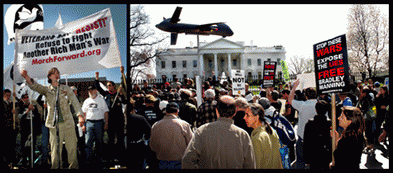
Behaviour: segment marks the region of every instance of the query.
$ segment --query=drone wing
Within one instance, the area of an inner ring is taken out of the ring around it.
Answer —
[[[170,23],[176,23],[180,21],[179,17],[182,10],[182,7],[177,7],[170,20]]]
[[[171,45],[176,45],[178,33],[171,33]]]

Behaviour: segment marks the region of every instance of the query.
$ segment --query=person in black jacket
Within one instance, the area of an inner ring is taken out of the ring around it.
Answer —
[[[307,123],[305,127],[304,138],[303,150],[304,154],[304,159],[307,164],[310,164],[310,169],[329,169],[329,164],[331,161],[331,144],[330,131],[331,121],[327,119],[326,114],[330,108],[328,102],[321,100],[316,103],[315,109],[316,108],[317,115],[315,115],[313,119],[310,119]]]
[[[31,120],[32,118],[33,128],[33,148],[35,147],[36,139],[40,132],[42,122],[41,121],[40,115],[36,106],[30,103],[28,94],[23,94],[21,97],[21,101],[18,103],[19,109],[20,126],[21,138],[21,149],[23,158],[22,164],[27,164],[27,159],[28,157],[30,161],[31,159],[31,148],[29,145],[27,148],[26,144],[30,142],[27,141],[31,141],[29,135],[31,135]]]
[[[126,108],[131,112],[127,117],[126,125],[127,133],[127,151],[126,151],[128,158],[126,165],[127,169],[145,169],[145,164],[146,154],[150,150],[147,142],[150,138],[151,131],[151,127],[146,119],[142,116],[135,113],[135,100],[131,99],[130,107]]]
[[[96,76],[95,85],[98,91],[104,98],[107,103],[109,110],[108,116],[109,120],[107,134],[108,132],[108,142],[110,151],[107,153],[110,153],[110,160],[118,159],[125,154],[123,154],[125,149],[124,140],[125,135],[124,134],[125,117],[122,108],[122,104],[127,104],[126,100],[122,92],[122,88],[119,88],[119,90],[116,90],[116,86],[114,82],[111,81],[107,82],[108,91],[104,91],[101,87],[99,83],[99,72],[96,72]],[[117,142],[115,144],[115,137],[117,138]],[[118,158],[114,157],[118,156]]]
[[[370,109],[375,105],[372,96],[370,95],[371,89],[367,86],[365,86],[362,91],[360,95],[359,108],[360,109],[365,120],[365,127],[366,125],[365,132],[365,136],[367,139],[367,148],[365,149],[367,153],[371,153],[375,151],[375,146],[374,146],[377,141],[378,136],[380,135],[375,133],[375,117],[372,117],[370,113],[369,114],[369,109]]]

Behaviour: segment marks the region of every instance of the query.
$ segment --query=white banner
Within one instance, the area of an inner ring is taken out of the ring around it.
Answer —
[[[110,9],[108,8],[84,18],[65,24],[60,29],[56,27],[48,29],[35,31],[25,30],[18,31],[16,37],[15,51],[17,51],[17,64],[16,69],[18,73],[21,69],[25,69],[31,78],[43,79],[47,78],[47,74],[50,68],[55,67],[59,69],[61,75],[67,74],[68,75],[97,70],[118,67],[122,65],[116,36]],[[16,83],[24,80],[21,76],[16,74],[17,78]]]

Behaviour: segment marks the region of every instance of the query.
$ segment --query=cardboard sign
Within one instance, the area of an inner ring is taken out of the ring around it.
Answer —
[[[235,94],[241,95],[245,95],[245,71],[243,70],[233,70],[231,71],[232,85],[232,91],[233,95],[237,95]]]
[[[263,78],[263,87],[267,88],[272,87],[274,87],[275,76],[276,66],[277,62],[268,61],[264,61]]]
[[[296,78],[300,80],[300,84],[298,86],[296,90],[303,90],[311,87],[314,88],[316,87],[315,77],[315,73],[306,73],[302,74],[298,74]]]
[[[349,86],[349,71],[347,50],[346,39],[345,34],[319,43],[313,45],[314,54],[315,74],[316,87],[318,94],[322,94],[342,92],[348,92]]]

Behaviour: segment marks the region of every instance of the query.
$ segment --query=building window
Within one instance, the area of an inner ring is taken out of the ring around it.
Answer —
[[[176,68],[176,61],[172,61],[172,68]]]
[[[248,66],[251,66],[251,59],[247,59],[247,62]]]
[[[233,59],[232,62],[232,66],[235,67],[237,66],[237,59]]]
[[[260,72],[258,72],[258,79],[262,79],[262,73]]]
[[[257,62],[258,66],[261,66],[261,59],[257,59]]]
[[[193,60],[193,67],[196,68],[198,63],[197,64],[197,60]]]
[[[187,68],[187,61],[183,61],[183,68]]]
[[[164,69],[165,69],[166,65],[166,62],[165,61],[161,61],[161,68]]]
[[[213,63],[212,60],[208,60],[208,64],[209,68],[212,68],[213,67]]]
[[[252,72],[248,72],[248,74],[247,78],[250,79],[252,78]]]
[[[281,61],[280,63],[281,59],[279,58],[277,58],[277,65],[281,65]]]

